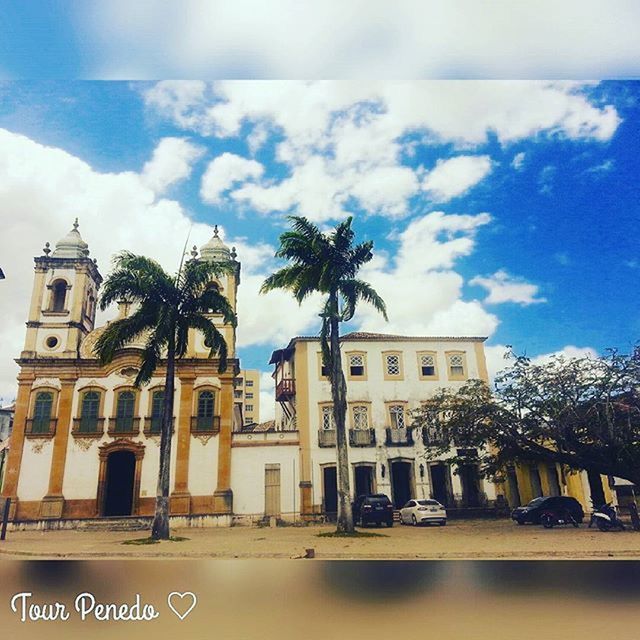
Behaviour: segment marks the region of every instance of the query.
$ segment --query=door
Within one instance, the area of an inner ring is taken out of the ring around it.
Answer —
[[[279,518],[281,514],[280,495],[281,497],[280,476],[280,464],[265,464],[265,517],[274,517]]]
[[[355,496],[365,495],[369,495],[373,493],[373,467],[362,465],[354,466],[354,472],[355,480],[354,484],[355,488]]]
[[[464,507],[477,507],[481,506],[481,501],[479,481],[479,473],[477,465],[467,464],[460,467],[459,472],[462,489],[462,502]]]
[[[412,480],[412,463],[405,461],[396,461],[391,463],[391,474],[393,499],[394,509],[400,509],[413,497]]]
[[[134,452],[122,450],[109,454],[107,461],[106,488],[103,512],[103,516],[127,516],[132,515],[135,468],[136,461]]]
[[[431,493],[432,497],[445,507],[451,506],[452,501],[451,497],[452,493],[451,486],[450,469],[447,464],[437,463],[429,466],[431,482]]]
[[[509,506],[513,508],[521,506],[520,495],[516,469],[513,465],[507,466],[507,477],[509,500]]]
[[[337,507],[338,503],[337,494],[337,475],[335,466],[325,466],[323,469],[323,502],[325,515],[329,519],[335,519],[337,516]]]

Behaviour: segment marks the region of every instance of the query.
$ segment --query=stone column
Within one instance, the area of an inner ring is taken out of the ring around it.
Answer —
[[[191,496],[188,488],[189,462],[191,435],[191,419],[193,403],[193,388],[195,377],[191,376],[185,377],[180,375],[180,393],[178,419],[177,448],[174,490],[171,496],[171,513],[183,515],[189,514],[191,510]]]
[[[61,379],[61,389],[58,404],[58,420],[54,439],[48,492],[40,504],[40,518],[61,518],[63,513],[64,499],[62,491],[69,435],[71,430],[72,415],[71,414],[75,379]]]
[[[233,400],[233,378],[226,378],[222,381],[220,408],[220,430],[218,446],[218,472],[217,485],[214,495],[214,512],[221,514],[232,514],[232,492],[230,484],[231,458],[231,447],[234,401]]]

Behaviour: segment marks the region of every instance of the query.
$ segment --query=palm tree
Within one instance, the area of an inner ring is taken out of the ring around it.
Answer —
[[[323,234],[320,229],[304,217],[289,216],[293,229],[280,235],[280,247],[276,253],[276,257],[284,258],[292,262],[267,278],[261,288],[261,294],[276,289],[288,289],[299,303],[313,293],[318,292],[326,295],[321,315],[322,323],[320,335],[323,363],[329,370],[336,435],[338,490],[338,507],[337,532],[353,533],[354,528],[350,497],[348,454],[345,425],[346,415],[346,385],[341,360],[339,336],[340,322],[346,322],[352,319],[359,301],[368,302],[387,319],[385,302],[368,283],[356,278],[359,269],[372,259],[372,240],[353,246],[354,233],[351,227],[352,217],[339,224],[329,234]]]
[[[187,350],[189,329],[197,329],[205,336],[205,343],[210,348],[209,357],[219,355],[219,372],[225,371],[227,364],[227,345],[223,336],[207,315],[214,313],[221,314],[224,322],[235,326],[236,317],[228,301],[212,283],[213,279],[230,270],[230,265],[194,259],[182,264],[177,276],[169,276],[155,260],[123,251],[114,258],[114,269],[106,280],[99,304],[103,310],[112,302],[124,300],[137,306],[131,315],[110,323],[96,342],[94,351],[103,364],[112,361],[118,351],[139,338],[144,339],[139,371],[134,383],[136,387],[148,382],[161,364],[166,363],[165,390],[161,429],[160,454],[155,511],[152,529],[152,539],[169,539],[169,483],[176,360],[184,356]]]

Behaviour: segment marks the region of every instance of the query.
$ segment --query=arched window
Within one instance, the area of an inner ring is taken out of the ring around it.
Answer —
[[[79,418],[78,432],[85,433],[94,433],[98,431],[100,404],[100,393],[97,391],[86,391],[82,397],[80,419]]]
[[[50,430],[50,425],[53,403],[53,394],[50,392],[39,392],[36,396],[34,407],[32,427],[32,433],[48,433]]]
[[[66,294],[67,290],[67,283],[63,280],[58,280],[53,283],[52,288],[52,299],[51,310],[55,312],[61,312],[65,311]]]
[[[135,395],[133,391],[127,390],[119,393],[117,398],[115,431],[124,432],[131,432],[133,428],[135,405]]]
[[[162,421],[164,410],[164,398],[165,396],[164,389],[154,391],[152,395],[151,418],[150,433],[161,433]]]
[[[197,430],[209,430],[213,428],[214,406],[214,393],[211,391],[201,391],[198,396],[197,415]]]

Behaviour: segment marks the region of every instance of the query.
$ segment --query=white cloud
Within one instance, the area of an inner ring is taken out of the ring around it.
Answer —
[[[640,9],[635,1],[611,3],[604,12],[598,0],[566,0],[562,3],[546,0],[533,3],[499,2],[494,12],[474,0],[458,0],[454,3],[399,0],[392,5],[382,0],[346,3],[333,0],[303,6],[295,0],[274,0],[268,3],[251,0],[208,2],[201,0],[148,0],[142,4],[124,0],[87,0],[78,7],[80,25],[89,35],[79,43],[88,61],[96,61],[90,73],[101,76],[114,70],[129,69],[127,77],[146,78],[171,77],[349,78],[376,77],[412,78],[419,77],[543,77],[578,78],[638,76],[639,47],[635,26],[640,22]],[[327,46],[327,34],[331,34],[331,47]]]
[[[261,372],[260,379],[260,422],[265,422],[274,419],[275,415],[275,382],[270,372]]]
[[[526,154],[523,152],[518,152],[514,157],[511,163],[511,165],[514,169],[519,170],[522,168]]]
[[[463,194],[486,177],[491,170],[492,164],[489,156],[459,156],[444,160],[438,160],[434,169],[427,174],[423,182],[422,187],[435,202],[444,202]]]
[[[579,347],[572,345],[567,345],[560,350],[553,352],[539,355],[531,358],[532,364],[541,365],[550,362],[553,357],[563,356],[566,359],[593,358],[597,358],[598,356],[596,350],[590,347]]]
[[[537,297],[539,290],[538,286],[527,282],[522,279],[509,275],[505,270],[500,270],[488,277],[476,276],[469,281],[470,284],[480,286],[484,288],[488,291],[488,295],[484,301],[485,304],[499,304],[511,302],[526,306],[533,304],[546,302],[546,299]]]
[[[144,184],[158,194],[164,193],[168,187],[190,176],[193,164],[203,156],[205,150],[201,147],[193,144],[184,138],[167,137],[160,141],[153,153],[152,159],[144,165],[141,178]]]
[[[362,277],[370,282],[386,302],[389,318],[388,323],[365,303],[361,306],[357,319],[360,328],[368,331],[420,335],[492,335],[498,324],[498,318],[485,310],[479,302],[462,300],[463,278],[453,270],[456,260],[471,253],[475,246],[475,234],[479,228],[489,223],[491,219],[488,214],[468,215],[446,215],[441,212],[433,212],[414,220],[397,236],[398,250],[393,258],[380,252],[362,271]]]
[[[251,179],[256,179],[263,175],[264,169],[263,165],[256,161],[244,158],[235,154],[225,152],[210,162],[202,178],[201,189],[200,193],[204,201],[213,204],[220,202],[222,194],[227,191],[235,184]]]

